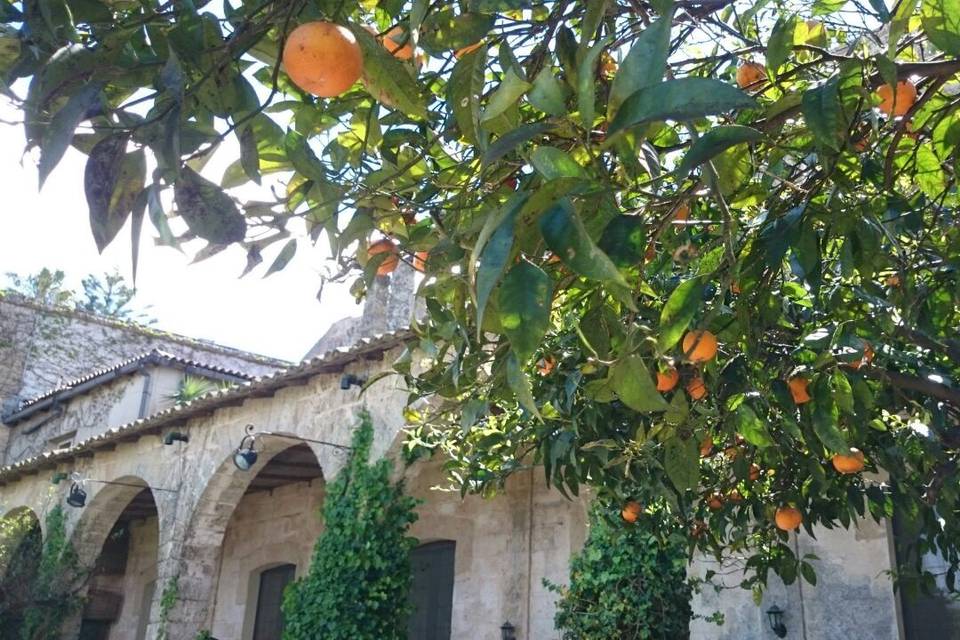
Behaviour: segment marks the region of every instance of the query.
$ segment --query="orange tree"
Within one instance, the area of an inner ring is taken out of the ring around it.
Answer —
[[[320,240],[358,293],[402,260],[425,272],[420,290],[427,303],[411,357],[396,365],[428,405],[410,413],[412,446],[443,449],[464,491],[493,491],[513,470],[538,462],[552,485],[570,494],[586,483],[616,501],[667,507],[699,550],[749,555],[746,585],[762,585],[769,573],[815,580],[812,567],[791,553],[783,527],[848,526],[861,516],[900,516],[921,550],[938,549],[954,571],[957,561],[958,362],[958,243],[955,159],[959,140],[960,1],[956,0],[815,0],[607,0],[532,2],[525,0],[225,0],[222,5],[181,1],[1,0],[0,50],[4,92],[21,107],[28,146],[37,147],[42,182],[71,145],[89,156],[84,178],[94,239],[102,249],[131,218],[135,237],[148,216],[162,244],[186,246],[204,258],[234,244],[244,248],[249,270],[275,271]],[[900,577],[925,580],[917,566],[904,566]]]

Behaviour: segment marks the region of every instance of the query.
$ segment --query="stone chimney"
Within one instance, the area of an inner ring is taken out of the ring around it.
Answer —
[[[393,331],[403,330],[409,327],[416,311],[416,295],[415,270],[402,260],[395,271],[389,275],[376,277],[366,295],[362,315],[358,318],[354,317],[337,320],[306,355],[305,359],[318,356],[338,348],[349,347],[362,339]]]

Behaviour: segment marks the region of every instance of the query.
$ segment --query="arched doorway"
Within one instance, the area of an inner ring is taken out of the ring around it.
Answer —
[[[191,573],[190,579],[209,575],[213,578],[209,590],[214,596],[201,628],[210,630],[214,637],[241,640],[279,640],[282,627],[281,603],[284,587],[308,566],[315,541],[322,528],[319,515],[324,493],[323,474],[315,453],[308,444],[290,444],[290,440],[269,438],[258,442],[258,461],[252,469],[243,472],[234,466],[231,455],[212,478],[198,504],[185,541],[185,556],[206,568]],[[199,591],[204,585],[190,584],[189,588]],[[181,589],[186,584],[181,573]]]
[[[79,640],[144,640],[154,591],[156,587],[159,531],[157,507],[152,490],[140,478],[121,478],[114,484],[106,484],[85,508],[77,529],[78,552],[90,572],[86,586],[86,597],[79,627]]]
[[[26,507],[11,510],[0,518],[0,639],[19,638],[23,617],[30,605],[32,587],[35,582],[41,558],[42,546],[42,534],[39,520],[34,511]]]

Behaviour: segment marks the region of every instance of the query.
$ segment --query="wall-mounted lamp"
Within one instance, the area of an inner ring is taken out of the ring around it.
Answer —
[[[164,437],[163,442],[164,445],[171,445],[175,442],[189,442],[189,437],[187,434],[177,431],[172,431],[167,433]]]
[[[332,447],[337,452],[345,452],[350,451],[352,447],[326,441],[285,434],[281,434],[265,431],[256,431],[254,425],[248,424],[245,428],[246,432],[234,453],[233,460],[236,467],[242,471],[248,471],[254,466],[258,458],[258,454],[255,448],[256,437],[272,437],[316,444]]]
[[[57,485],[58,484],[69,477],[66,472],[56,472],[51,479],[51,484]]]
[[[81,508],[85,506],[87,495],[78,481],[74,481],[71,486],[69,493],[66,499],[66,503],[70,506],[77,508]]]
[[[783,616],[784,612],[775,603],[771,608],[766,611],[771,629],[778,638],[784,638],[787,633],[787,629],[783,621]]]
[[[77,472],[74,472],[70,474],[72,480],[71,486],[66,501],[67,505],[77,508],[83,508],[86,502],[87,494],[83,487],[86,482],[130,487],[140,489],[148,489],[153,492],[162,491],[175,493],[179,490],[130,483],[84,478]],[[66,478],[67,474],[61,472],[54,476],[54,484],[58,484],[62,480]]]
[[[362,387],[367,381],[367,376],[360,376],[350,373],[346,373],[341,376],[340,385],[341,390],[349,390],[353,386],[358,386]]]
[[[515,628],[508,620],[500,627],[501,635],[501,640],[516,640]]]

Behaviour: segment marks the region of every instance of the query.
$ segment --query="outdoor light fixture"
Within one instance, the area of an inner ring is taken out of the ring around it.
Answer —
[[[233,461],[236,467],[242,471],[248,471],[254,466],[258,458],[258,454],[255,448],[256,437],[273,437],[329,446],[339,453],[350,451],[352,447],[326,441],[291,435],[262,431],[256,431],[254,425],[248,424],[245,428],[246,432],[234,454]]]
[[[774,604],[771,608],[766,611],[771,629],[778,638],[783,638],[787,635],[787,630],[783,620],[784,611]]]
[[[501,635],[501,640],[516,640],[515,628],[508,620],[500,627]]]
[[[348,374],[342,374],[340,381],[340,386],[341,390],[349,390],[353,386],[363,386],[367,381],[367,377],[363,376],[363,377],[350,373]]]
[[[66,499],[67,504],[76,508],[81,508],[85,506],[87,495],[78,481],[74,481],[71,486],[68,496]]]
[[[256,463],[258,455],[254,447],[255,439],[252,433],[252,425],[247,425],[247,429],[248,433],[243,437],[240,444],[234,454],[233,459],[234,464],[239,470],[244,471],[250,470]]]
[[[188,435],[178,431],[171,431],[165,435],[163,441],[164,445],[171,445],[175,442],[183,442],[185,443],[189,441],[189,437]]]

